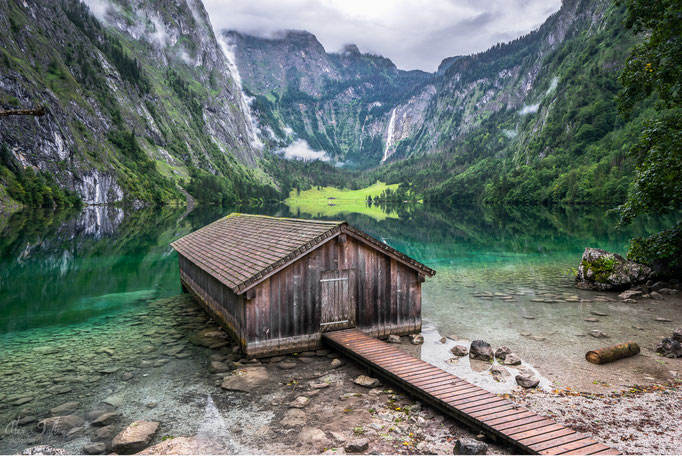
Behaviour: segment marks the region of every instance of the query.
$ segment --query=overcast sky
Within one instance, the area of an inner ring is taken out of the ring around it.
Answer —
[[[443,58],[483,51],[498,42],[506,42],[539,27],[547,17],[560,7],[561,0],[203,0],[216,30],[231,29],[266,37],[285,29],[307,30],[314,34],[328,51],[337,51],[345,44],[354,43],[364,52],[372,52],[388,57],[401,69],[418,69],[434,71]]]

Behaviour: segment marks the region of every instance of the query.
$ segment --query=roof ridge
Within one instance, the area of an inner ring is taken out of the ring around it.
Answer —
[[[287,221],[307,223],[324,224],[334,225],[335,226],[347,223],[346,221],[331,221],[308,219],[303,219],[288,217],[283,217],[271,216],[256,214],[252,214],[233,212],[224,217],[225,218],[236,216],[241,216],[254,217],[268,219]]]

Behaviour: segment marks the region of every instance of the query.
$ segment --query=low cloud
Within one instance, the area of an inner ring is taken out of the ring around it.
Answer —
[[[280,151],[286,159],[293,159],[307,161],[319,160],[324,161],[330,161],[330,158],[326,152],[322,151],[316,151],[311,148],[305,140],[299,139]]]
[[[307,30],[315,35],[328,51],[341,51],[346,44],[356,43],[361,51],[380,54],[389,58],[400,68],[434,71],[443,58],[480,52],[499,42],[505,42],[538,28],[551,14],[559,9],[562,0],[438,0],[425,1],[403,0],[203,0],[213,25],[218,30],[229,29],[260,36],[273,36],[285,29]]]
[[[524,105],[518,112],[521,116],[529,114],[534,113],[538,111],[540,104],[541,103],[535,103],[537,104],[528,105]]]

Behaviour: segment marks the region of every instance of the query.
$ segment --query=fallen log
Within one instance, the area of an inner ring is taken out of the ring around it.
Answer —
[[[585,356],[586,360],[594,364],[605,364],[620,359],[633,356],[640,353],[640,346],[635,342],[630,341],[623,343],[587,352]]]
[[[0,117],[3,117],[13,115],[21,115],[38,116],[42,116],[46,114],[46,109],[42,107],[35,109],[24,109],[4,110],[0,110]]]

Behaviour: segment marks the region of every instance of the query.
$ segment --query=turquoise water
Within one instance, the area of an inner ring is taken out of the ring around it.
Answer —
[[[226,209],[200,208],[188,214],[182,209],[150,209],[128,212],[115,208],[87,208],[82,211],[27,210],[0,217],[0,429],[0,453],[19,451],[30,444],[49,443],[49,436],[35,436],[32,421],[20,426],[18,421],[48,415],[51,407],[78,400],[81,415],[108,398],[124,397],[117,408],[132,419],[163,417],[165,434],[190,435],[199,428],[214,381],[207,372],[207,354],[187,342],[190,335],[211,323],[199,308],[178,295],[180,291],[177,258],[168,243],[234,210],[291,217],[286,206]],[[361,214],[346,214],[346,221],[437,270],[437,275],[423,285],[423,313],[426,341],[420,356],[490,389],[504,391],[514,384],[492,379],[487,366],[471,365],[467,359],[453,361],[447,350],[455,343],[481,338],[495,345],[508,345],[525,360],[524,368],[541,376],[546,387],[572,367],[582,369],[584,351],[592,342],[584,337],[593,326],[583,320],[595,309],[613,316],[602,320],[598,327],[618,338],[630,337],[635,326],[651,328],[651,335],[637,339],[651,344],[658,337],[654,314],[680,323],[680,309],[661,303],[654,311],[642,304],[615,305],[612,297],[575,290],[571,268],[575,268],[586,245],[623,253],[631,236],[644,236],[674,222],[669,219],[644,219],[622,231],[615,230],[615,220],[597,208],[463,208],[447,211],[427,210],[419,207],[404,211],[401,217],[379,221]],[[79,452],[86,440],[77,437],[61,445]],[[179,390],[196,399],[186,400],[174,393]],[[161,404],[153,410],[147,407],[149,400]],[[451,336],[444,345],[439,340]]]

